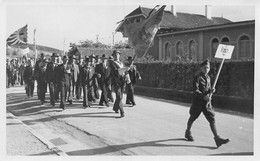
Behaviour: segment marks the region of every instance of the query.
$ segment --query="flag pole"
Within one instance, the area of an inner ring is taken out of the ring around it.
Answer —
[[[36,63],[37,57],[36,44],[35,33],[36,35],[36,27],[34,30],[34,35],[33,39],[34,43],[34,50],[35,58],[35,62],[33,63]]]

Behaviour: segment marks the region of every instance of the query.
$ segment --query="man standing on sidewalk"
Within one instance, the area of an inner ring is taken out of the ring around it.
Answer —
[[[34,69],[33,69],[31,61],[33,61],[29,59],[27,62],[27,66],[25,67],[24,76],[25,87],[26,93],[28,97],[28,98],[33,97],[34,85],[34,81],[35,81],[33,77],[34,75]]]
[[[129,70],[129,68],[125,68],[123,63],[120,60],[120,51],[116,50],[114,50],[112,56],[114,57],[114,61],[111,61],[110,66],[111,71],[112,83],[113,84],[116,95],[116,99],[114,104],[113,109],[117,114],[119,109],[120,111],[121,118],[125,116],[122,103],[123,93],[124,82],[125,72]]]
[[[101,90],[102,91],[100,100],[99,105],[103,106],[104,104],[102,103],[106,103],[105,104],[108,108],[109,106],[107,94],[108,83],[109,83],[108,81],[110,73],[109,72],[107,64],[107,59],[108,59],[104,53],[101,58],[102,62],[96,65],[96,72],[98,75],[97,74],[99,86]]]
[[[128,60],[128,67],[130,67],[129,71],[128,71],[130,78],[131,82],[130,80],[129,83],[126,83],[126,92],[127,90],[126,104],[132,104],[132,106],[135,106],[136,104],[134,97],[134,86],[137,80],[141,80],[141,77],[136,67],[133,63],[134,62],[132,57],[130,55],[127,60]]]
[[[222,139],[217,133],[217,131],[215,123],[215,114],[211,104],[211,98],[209,97],[210,93],[214,93],[216,89],[211,89],[210,76],[209,78],[208,73],[210,70],[210,64],[209,60],[206,60],[201,63],[200,67],[200,71],[195,76],[193,82],[193,101],[189,112],[190,116],[187,124],[187,128],[185,134],[185,138],[189,141],[194,141],[194,140],[191,134],[190,130],[194,121],[198,118],[201,113],[202,112],[210,124],[210,126],[211,130],[214,135],[214,139],[217,146],[218,147],[229,142],[229,139]]]
[[[56,81],[57,77],[56,78],[57,70],[57,60],[58,56],[57,53],[53,53],[51,57],[51,63],[50,61],[47,65],[46,74],[46,80],[49,86],[50,99],[50,103],[52,106],[53,108],[55,105],[55,86],[57,86],[57,79]]]
[[[47,63],[46,61],[43,53],[41,53],[41,55],[40,59],[36,62],[35,67],[35,72],[34,72],[36,80],[37,80],[37,91],[38,97],[41,103],[41,105],[43,105],[45,101],[45,95],[47,91],[47,84],[45,76],[46,72]]]
[[[63,56],[63,64],[59,65],[57,69],[57,79],[59,88],[61,92],[61,96],[60,107],[61,108],[64,110],[66,109],[66,101],[67,95],[69,91],[70,85],[71,69],[72,68],[70,64],[68,64],[68,60],[69,60],[68,56]]]

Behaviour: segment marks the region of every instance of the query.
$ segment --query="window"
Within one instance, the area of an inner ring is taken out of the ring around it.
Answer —
[[[239,58],[245,58],[250,56],[250,38],[248,36],[244,35],[245,36],[241,36],[239,40]]]
[[[188,57],[191,61],[192,60],[195,58],[196,54],[196,46],[195,41],[191,40],[189,44],[189,53]]]
[[[228,45],[229,43],[229,39],[226,37],[224,37],[221,42],[223,44],[224,44]]]
[[[214,58],[215,57],[215,53],[216,53],[219,42],[217,38],[214,38],[211,43],[211,58]]]
[[[176,45],[176,56],[179,57],[183,57],[183,46],[182,42],[179,41]]]
[[[168,43],[166,43],[165,48],[165,60],[168,60],[166,59],[171,58],[170,51],[170,44]]]

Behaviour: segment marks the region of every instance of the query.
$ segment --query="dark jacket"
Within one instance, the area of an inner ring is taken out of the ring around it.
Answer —
[[[101,64],[96,65],[95,71],[96,73],[101,75],[100,79],[99,77],[98,79],[98,83],[101,84],[108,83],[109,79],[110,71],[108,68],[105,68],[103,63],[99,63]]]
[[[49,62],[47,65],[45,76],[46,76],[46,80],[48,83],[51,82],[57,83],[57,67],[53,62]]]
[[[124,85],[124,78],[121,74],[120,76],[118,69],[121,68],[113,61],[111,61],[110,64],[110,69],[111,69],[110,73],[111,81],[112,85],[117,86],[117,87],[120,86]]]
[[[135,65],[131,65],[133,66],[130,66],[130,70],[128,71],[131,81],[132,84],[135,85],[137,81],[140,77],[140,74],[137,70]]]
[[[89,67],[88,67],[85,65],[82,69],[80,79],[81,77],[81,82],[82,86],[86,86],[91,87],[94,85],[96,76],[97,76],[95,72],[95,68],[91,66]]]
[[[58,84],[59,83],[69,83],[71,78],[71,68],[72,68],[70,64],[67,64],[67,68],[66,70],[64,64],[60,64],[61,65],[58,65],[56,74]],[[67,71],[68,69],[70,72],[69,74]]]
[[[30,66],[26,66],[25,68],[24,75],[24,79],[25,83],[30,82],[28,81],[33,81],[34,80],[34,76],[33,78],[34,73],[33,68]]]
[[[203,105],[203,106],[207,104],[207,103],[208,102],[203,99],[206,95],[210,93],[211,89],[211,81],[209,76],[207,75],[205,75],[201,72],[194,76],[193,85],[193,105]]]

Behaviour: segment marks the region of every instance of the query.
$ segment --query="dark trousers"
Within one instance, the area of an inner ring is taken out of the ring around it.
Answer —
[[[106,105],[108,103],[107,90],[107,85],[105,83],[101,83],[100,86],[101,92],[102,90],[100,101],[99,103],[100,105],[104,103],[105,101]]]
[[[55,84],[56,83],[52,82],[47,83],[49,84],[49,88],[50,98],[50,103],[51,105],[55,105]]]
[[[58,84],[56,82],[54,85],[54,91],[55,101],[59,99],[60,89]]]
[[[76,83],[76,99],[80,99],[81,97],[82,90],[82,86],[80,82],[78,80]]]
[[[120,114],[124,114],[123,105],[122,106],[123,91],[123,86],[114,86],[115,90],[114,88],[116,94],[116,98],[113,108],[114,111],[116,111],[120,110]]]
[[[24,83],[23,74],[21,74],[20,78],[21,76],[20,84],[23,85]]]
[[[107,90],[107,98],[112,102],[114,102],[114,99],[112,93],[112,89],[111,85],[108,85]]]
[[[76,94],[75,95],[76,91],[76,83],[74,79],[75,78],[72,78],[71,85],[71,95],[73,98]]]
[[[70,86],[69,81],[65,81],[67,82],[61,82],[59,83],[60,95],[60,108],[61,108],[65,109],[66,107],[66,99],[69,92],[69,90]]]
[[[67,100],[70,102],[72,102],[72,81],[73,80],[69,79],[69,87],[67,93],[68,91],[67,96]]]
[[[100,97],[98,90],[98,84],[97,79],[94,79],[94,83],[95,82],[93,86],[94,94],[95,98],[97,99],[101,98]]]
[[[47,83],[45,81],[39,80],[36,82],[38,83],[37,87],[38,97],[42,103],[43,102],[45,101],[45,95],[47,91]]]
[[[28,97],[33,97],[34,85],[34,80],[31,80],[27,82],[25,90],[26,90],[26,93]]]
[[[130,83],[126,85],[127,95],[126,100],[126,104],[128,104],[133,103],[131,104],[135,105],[134,92],[134,87],[132,83]]]
[[[83,106],[85,107],[89,106],[89,102],[88,95],[89,91],[88,93],[89,89],[87,85],[84,85],[82,86],[83,90]]]

